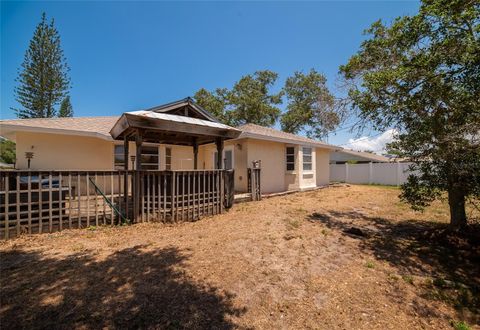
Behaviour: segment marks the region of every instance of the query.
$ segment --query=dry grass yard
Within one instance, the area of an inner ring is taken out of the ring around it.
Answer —
[[[320,329],[453,329],[460,326],[457,322],[464,321],[473,329],[480,329],[480,260],[479,235],[473,231],[463,235],[448,233],[443,230],[449,216],[445,205],[437,204],[424,213],[415,213],[397,199],[399,189],[373,186],[342,186],[266,199],[261,202],[238,204],[226,214],[191,223],[168,225],[153,223],[113,228],[107,227],[65,231],[53,234],[26,236],[0,243],[1,263],[1,325],[3,329],[24,328],[113,328]],[[360,237],[351,226],[362,229]]]

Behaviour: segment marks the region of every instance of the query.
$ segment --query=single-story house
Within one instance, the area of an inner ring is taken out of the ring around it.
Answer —
[[[130,169],[134,166],[136,153],[135,142],[129,142],[129,159],[125,159],[123,142],[112,139],[112,130],[123,116],[28,119],[0,120],[0,135],[16,142],[16,169],[28,169],[27,152],[33,157],[30,161],[30,170],[102,170],[123,169],[125,161],[129,162]],[[251,167],[253,161],[261,161],[261,187],[263,193],[273,193],[294,190],[303,190],[329,184],[329,171],[330,153],[340,148],[308,138],[252,124],[247,124],[236,128],[242,132],[237,138],[226,140],[222,156],[224,167],[235,169],[235,191],[247,192],[247,169]],[[142,169],[153,170],[194,170],[194,153],[191,146],[173,145],[159,143],[143,143],[142,147],[141,162]],[[178,101],[146,110],[127,113],[139,116],[146,112],[150,113],[174,115],[181,119],[187,117],[192,120],[207,120],[214,123],[219,123],[213,116],[190,99],[190,98]],[[198,169],[214,169],[217,165],[217,149],[214,143],[199,145],[197,154]]]
[[[393,161],[390,158],[380,155],[374,153],[366,152],[362,152],[353,150],[345,149],[341,149],[339,150],[335,150],[331,152],[330,159],[330,164],[344,164],[348,162],[354,162],[358,164],[369,163],[385,163]]]

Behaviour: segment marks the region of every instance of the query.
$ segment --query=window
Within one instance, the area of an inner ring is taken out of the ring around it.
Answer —
[[[171,148],[167,147],[165,151],[166,151],[165,156],[165,166],[166,170],[171,170],[172,158]]]
[[[312,148],[303,147],[303,170],[306,171],[311,171],[312,169]]]
[[[141,159],[142,169],[147,170],[158,170],[159,159],[158,152],[158,147],[156,146],[147,146],[143,145],[142,148]]]
[[[287,171],[291,171],[295,170],[295,148],[293,147],[286,147],[286,169]]]
[[[119,170],[125,169],[124,168],[124,161],[125,163],[124,156],[124,146],[122,145],[115,145],[114,148],[114,169]]]

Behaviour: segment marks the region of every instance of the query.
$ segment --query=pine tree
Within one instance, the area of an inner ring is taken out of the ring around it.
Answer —
[[[72,105],[70,101],[70,97],[68,94],[62,101],[60,107],[60,109],[58,115],[60,117],[73,117],[73,110]]]
[[[41,118],[54,117],[56,114],[55,106],[68,94],[68,90],[70,86],[70,80],[67,74],[69,70],[67,63],[60,45],[60,37],[55,27],[53,18],[48,24],[45,13],[43,13],[41,21],[36,29],[25,54],[23,62],[17,79],[18,85],[15,89],[16,98],[17,102],[21,105],[21,109],[14,109],[19,118]]]

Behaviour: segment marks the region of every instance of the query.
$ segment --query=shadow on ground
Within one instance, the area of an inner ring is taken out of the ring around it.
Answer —
[[[24,328],[123,328],[207,328],[228,329],[236,327],[229,319],[230,316],[239,316],[246,311],[233,307],[232,295],[222,292],[216,288],[199,284],[186,276],[183,265],[187,257],[175,248],[147,251],[141,245],[120,251],[101,261],[94,260],[90,254],[78,254],[57,259],[47,258],[38,253],[17,251],[1,254],[1,297],[0,321],[3,329]]]
[[[395,221],[377,217],[371,217],[359,212],[339,212],[332,209],[324,213],[314,213],[308,216],[309,220],[322,223],[332,230],[338,231],[342,234],[359,239],[359,248],[371,251],[377,259],[385,261],[397,269],[397,274],[407,282],[417,286],[416,290],[421,297],[436,300],[440,300],[455,307],[460,317],[474,323],[480,324],[480,230],[476,227],[469,231],[460,233],[449,231],[446,225],[433,222],[413,220]],[[429,314],[435,314],[433,310],[426,310],[427,306],[419,306],[417,312]]]

